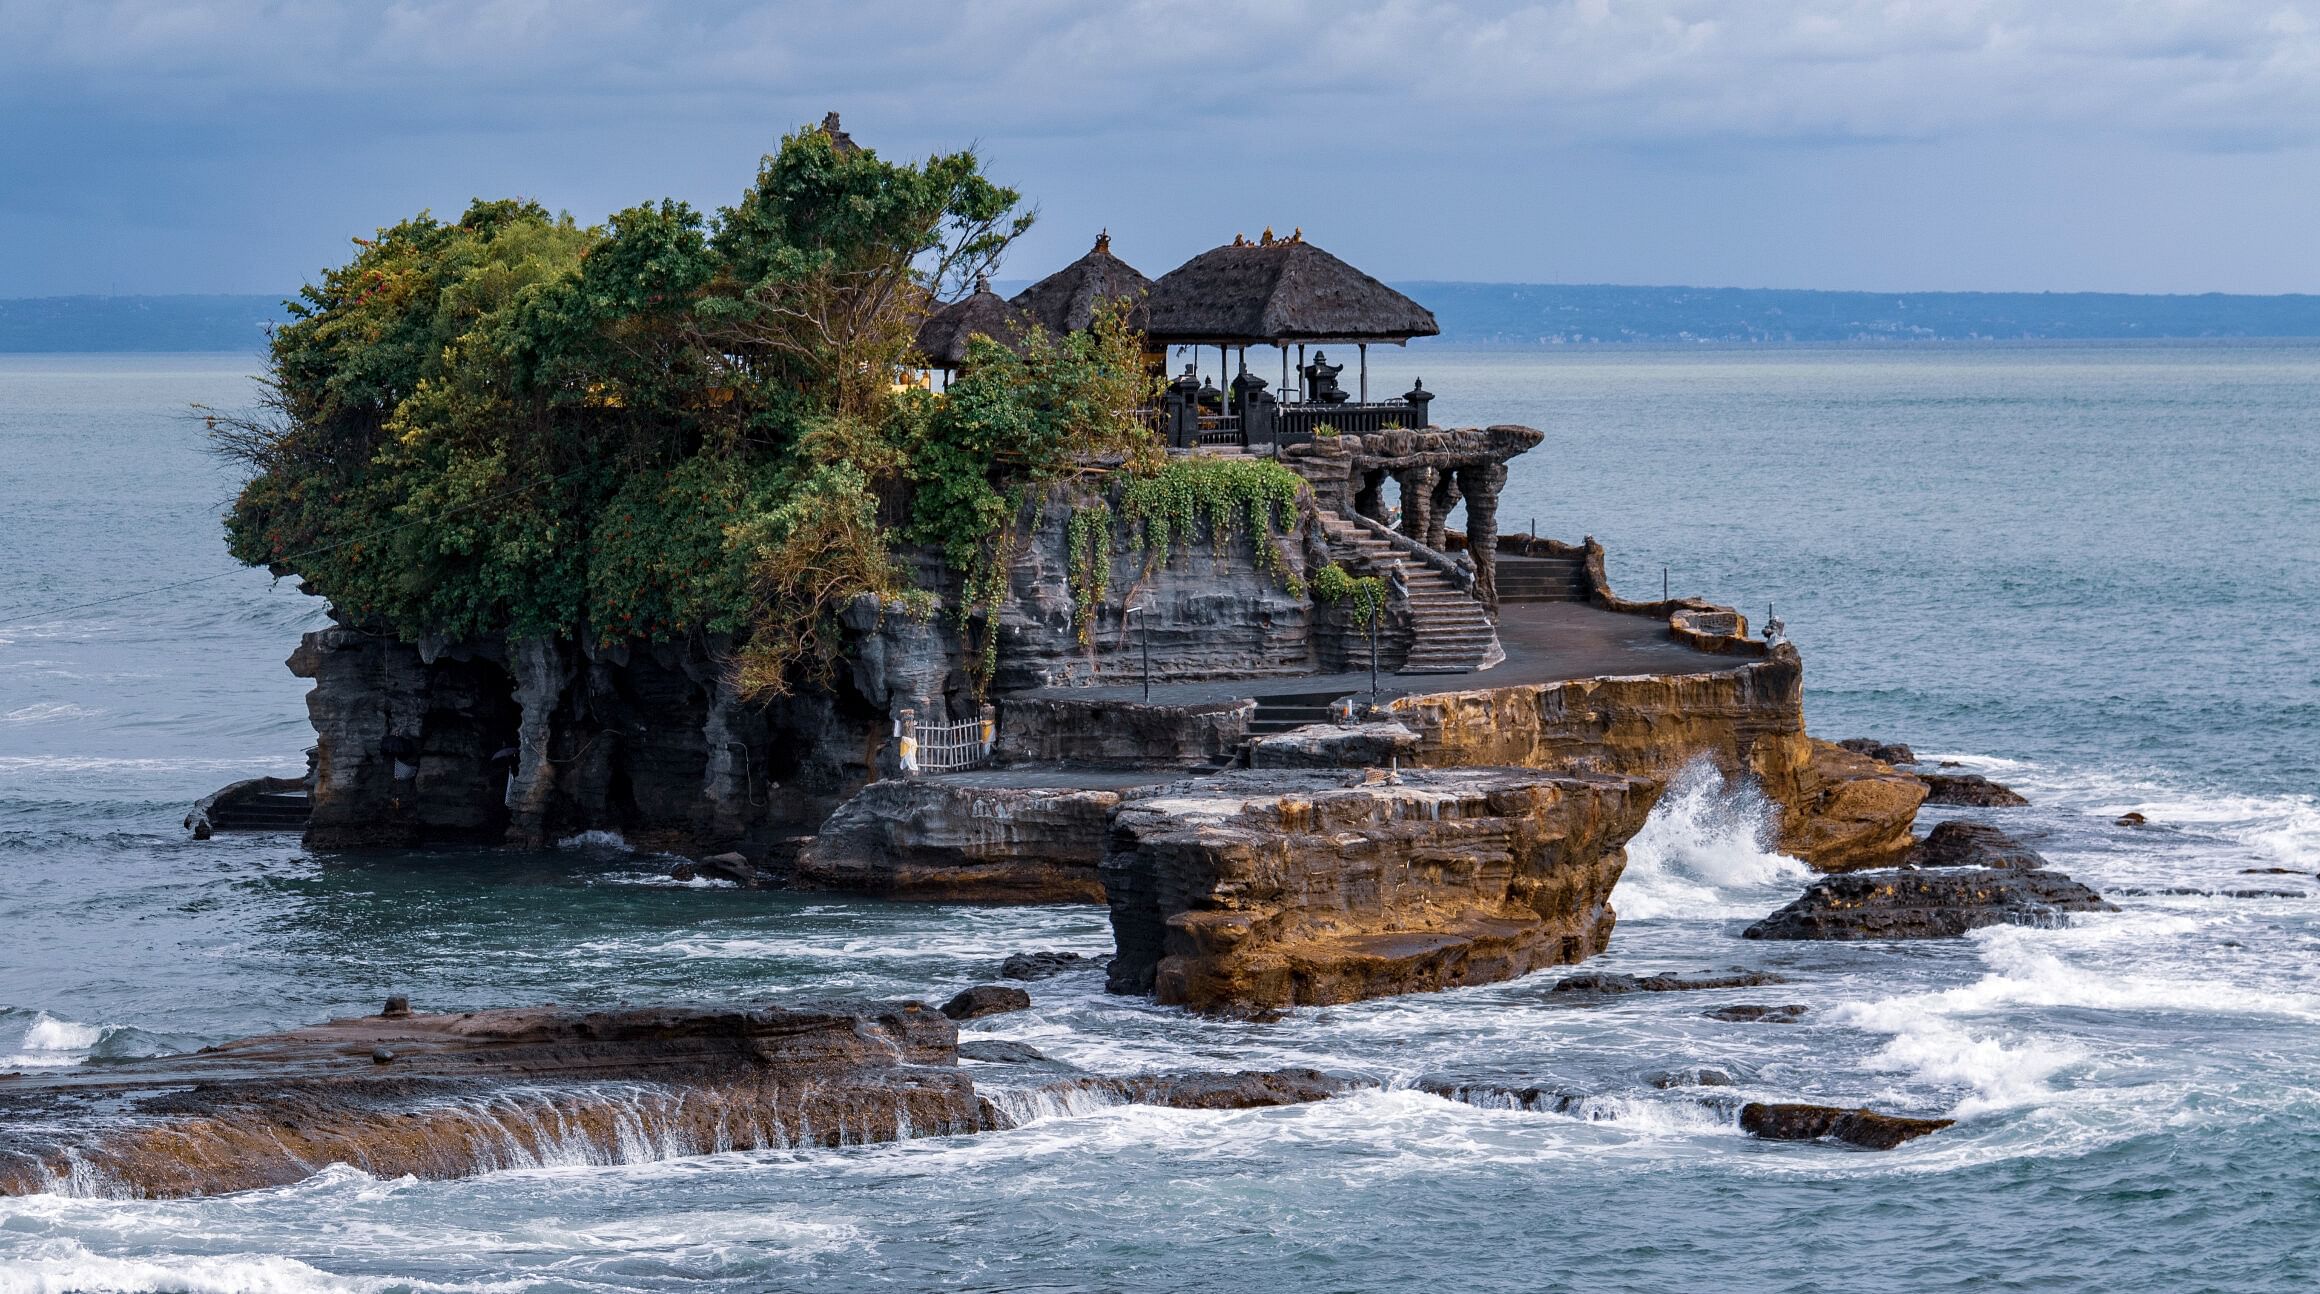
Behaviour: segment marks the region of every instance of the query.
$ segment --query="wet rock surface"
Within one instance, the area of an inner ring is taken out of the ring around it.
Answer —
[[[1800,1004],[1767,1005],[1763,1004],[1735,1004],[1706,1010],[1703,1014],[1709,1018],[1727,1022],[1746,1023],[1794,1023],[1802,1019],[1810,1010],[1807,1006]]]
[[[1709,1068],[1688,1068],[1660,1072],[1650,1078],[1651,1086],[1662,1090],[1692,1087],[1727,1087],[1736,1085],[1731,1074],[1721,1069]]]
[[[1072,1068],[1014,1040],[958,1041],[954,1024],[920,1002],[893,1002],[742,1009],[642,1008],[590,1011],[543,1007],[343,1019],[185,1054],[0,1078],[0,1196],[62,1190],[159,1198],[214,1194],[295,1183],[336,1162],[382,1177],[450,1178],[548,1163],[609,1163],[746,1149],[853,1145],[907,1138],[1002,1131],[1016,1126],[1025,1088],[978,1090],[958,1060],[1072,1072]],[[1311,1068],[1290,1070],[1063,1077],[1036,1091],[1088,1092],[1100,1101],[1216,1110],[1257,1108],[1325,1100],[1350,1084]]]
[[[1755,971],[1735,971],[1727,973],[1704,973],[1692,976],[1666,975],[1633,976],[1607,972],[1592,972],[1563,978],[1554,985],[1550,992],[1610,995],[1643,992],[1691,991],[1763,986],[1786,983],[1786,978],[1772,973]]]
[[[2068,923],[2067,913],[2117,911],[2095,891],[2061,873],[2043,869],[1961,867],[1929,870],[1909,869],[1841,874],[1816,881],[1795,901],[1748,927],[1742,934],[1751,939],[1812,940],[1920,939],[1959,936],[1972,929],[1998,924],[2055,926]]]
[[[1407,761],[1415,755],[1420,744],[1417,733],[1399,722],[1373,722],[1347,725],[1317,724],[1251,740],[1246,758],[1250,768],[1336,768],[1385,767],[1397,760]]]
[[[1926,803],[1938,805],[1972,807],[2024,807],[2030,802],[2009,788],[1982,775],[1966,773],[1921,773],[1914,776],[1927,787]]]
[[[552,1007],[359,1018],[241,1040],[186,1055],[0,1080],[0,1194],[21,1194],[67,1183],[152,1196],[205,1194],[292,1183],[335,1161],[379,1176],[452,1177],[552,1160],[616,1155],[625,1124],[652,1123],[661,1144],[693,1151],[878,1140],[982,1127],[974,1088],[955,1067],[955,1027],[920,1003],[882,1003],[842,1008],[560,1010]]]
[[[1842,748],[1880,762],[1893,765],[1908,765],[1917,763],[1917,757],[1908,745],[1900,743],[1888,743],[1869,738],[1851,738],[1836,743]]]
[[[2001,829],[1986,823],[1962,821],[1948,821],[1936,825],[1928,835],[1912,847],[1905,862],[1911,867],[1973,867],[2038,869],[2048,866],[2044,857]]]
[[[1953,1126],[1956,1120],[1888,1115],[1862,1108],[1849,1109],[1811,1104],[1777,1104],[1752,1102],[1742,1107],[1739,1126],[1747,1133],[1765,1140],[1798,1141],[1828,1139],[1867,1149],[1890,1150],[1907,1141]]]
[[[1030,995],[1022,989],[999,985],[982,985],[963,990],[942,1005],[941,1014],[954,1021],[963,1021],[1028,1009],[1031,1004]]]
[[[1289,1005],[1328,1003],[1512,978],[1540,967],[1579,961],[1603,949],[1614,919],[1607,900],[1625,862],[1623,844],[1641,827],[1657,788],[1634,778],[1558,776],[1521,769],[1452,769],[1402,773],[1242,770],[1167,786],[1119,808],[1104,870],[1117,948],[1107,987],[1213,1013],[1246,1016]]]
[[[1001,964],[998,975],[1004,979],[1023,981],[1039,981],[1082,968],[1100,965],[1104,959],[1073,952],[1056,951],[1011,954]]]

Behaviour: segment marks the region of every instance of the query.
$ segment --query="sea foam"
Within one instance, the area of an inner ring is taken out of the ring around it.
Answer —
[[[1717,919],[1759,914],[1776,904],[1787,888],[1804,883],[1812,874],[1805,865],[1770,848],[1776,824],[1773,806],[1752,783],[1731,784],[1711,763],[1698,759],[1682,770],[1627,847],[1628,863],[1611,901],[1623,919]]]

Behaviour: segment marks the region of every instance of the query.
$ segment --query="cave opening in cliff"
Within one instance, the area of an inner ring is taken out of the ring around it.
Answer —
[[[455,659],[446,657],[429,665],[428,707],[421,735],[417,778],[420,823],[430,837],[497,842],[508,827],[507,789],[514,768],[521,712],[512,675],[500,664],[483,658]]]

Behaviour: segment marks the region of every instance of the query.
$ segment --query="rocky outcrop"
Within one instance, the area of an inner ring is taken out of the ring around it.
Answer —
[[[1214,1013],[1253,1014],[1291,1005],[1328,1003],[1510,978],[1544,966],[1576,962],[1603,949],[1614,919],[1607,900],[1625,862],[1623,847],[1650,810],[1657,787],[1633,778],[1472,767],[1406,773],[1394,781],[1381,772],[1237,771],[1169,786],[1120,807],[1103,870],[1118,951],[1108,977],[1113,992],[1152,992],[1160,1001]]]
[[[1732,1004],[1703,1011],[1703,1015],[1708,1018],[1731,1023],[1763,1023],[1786,1024],[1799,1022],[1809,1011],[1809,1007],[1803,1004]]]
[[[1370,722],[1344,725],[1316,724],[1252,739],[1246,749],[1246,764],[1252,768],[1282,769],[1299,768],[1357,768],[1382,767],[1415,756],[1421,743],[1417,733],[1397,722]]]
[[[1742,1107],[1739,1120],[1742,1130],[1761,1139],[1788,1141],[1828,1139],[1867,1149],[1890,1150],[1906,1141],[1954,1126],[1955,1120],[1944,1118],[1919,1118],[1883,1114],[1863,1108],[1848,1109],[1810,1104],[1750,1103]]]
[[[1912,824],[1925,797],[1921,782],[1880,762],[1819,739],[1807,739],[1807,760],[1785,778],[1767,782],[1781,808],[1780,849],[1825,872],[1894,866],[1913,846]]]
[[[1746,938],[1789,940],[1870,940],[1954,937],[1973,929],[1996,924],[2051,926],[2067,924],[2067,912],[2117,911],[2096,892],[2060,873],[2048,870],[1964,867],[1935,870],[1908,869],[1836,875],[1815,882],[1796,900],[1744,930]]]
[[[148,1197],[204,1195],[295,1183],[336,1162],[382,1177],[448,1178],[541,1164],[612,1163],[759,1148],[800,1148],[1008,1130],[1064,1093],[1190,1109],[1254,1108],[1327,1099],[1348,1084],[1313,1070],[1067,1077],[1038,1088],[981,1091],[957,1063],[962,1052],[953,1023],[918,1002],[752,1009],[642,1008],[590,1011],[546,1007],[415,1015],[397,998],[388,1013],[227,1043],[197,1053],[0,1078],[0,1196],[62,1190]],[[995,1041],[969,1044],[986,1064],[1058,1068],[1034,1049]]]
[[[1915,844],[1907,854],[1907,865],[1914,867],[1971,867],[2037,869],[2048,866],[2043,856],[1996,827],[1985,823],[1952,820],[1937,824],[1926,837]]]
[[[1118,790],[1000,786],[948,778],[894,778],[872,784],[836,810],[799,854],[791,882],[796,885],[910,898],[980,902],[1102,902],[1105,894],[1097,869],[1102,860],[1110,814],[1123,798]]]
[[[1690,976],[1653,975],[1639,977],[1609,972],[1591,972],[1562,978],[1551,988],[1553,993],[1574,993],[1606,996],[1642,992],[1668,992],[1712,990],[1780,984],[1787,982],[1784,977],[1766,972],[1736,971],[1731,973]]]
[[[865,1141],[979,1129],[986,1123],[972,1085],[955,1067],[953,1025],[916,1002],[843,1009],[629,1009],[594,1012],[538,1008],[348,1019],[175,1056],[0,1082],[0,1194],[25,1194],[69,1182],[151,1196],[182,1196],[289,1184],[334,1161],[378,1175],[441,1178],[556,1160],[617,1160],[625,1137],[642,1133],[668,1153]]]
[[[1927,787],[1926,802],[1937,805],[1971,807],[2023,807],[2029,803],[2027,799],[2004,785],[1977,774],[1918,773],[1914,776]]]
[[[1888,743],[1868,738],[1851,738],[1836,743],[1842,748],[1889,765],[1910,765],[1918,762],[1914,752],[1908,745],[1900,743]]]
[[[1910,828],[1925,791],[1915,780],[1865,757],[1807,737],[1803,725],[1801,661],[1793,647],[1782,643],[1759,660],[1688,674],[1593,678],[1403,697],[1389,703],[1395,716],[1420,736],[1413,762],[1432,767],[1511,766],[1668,779],[1693,759],[1709,759],[1728,776],[1752,778],[1780,808],[1779,849],[1824,870],[1894,865],[1912,844]]]
[[[981,985],[964,990],[955,995],[940,1008],[941,1014],[954,1021],[963,1021],[1028,1009],[1032,1003],[1029,994],[1022,989],[997,985]]]
[[[1100,964],[1101,959],[1073,952],[1049,951],[1012,954],[1003,961],[999,969],[1000,978],[1024,981],[1039,981],[1082,968]]]

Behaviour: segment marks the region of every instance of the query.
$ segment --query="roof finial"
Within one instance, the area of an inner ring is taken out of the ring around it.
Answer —
[[[839,112],[832,111],[827,113],[819,129],[830,140],[833,150],[841,156],[845,156],[860,152],[860,146],[841,128]]]
[[[978,271],[975,278],[975,292],[979,294],[990,291],[987,272]]]
[[[1275,241],[1275,236],[1272,228],[1269,224],[1263,228],[1260,241],[1260,246],[1271,247]]]
[[[1110,241],[1107,227],[1100,231],[1093,248],[1093,252],[1110,254]]]

